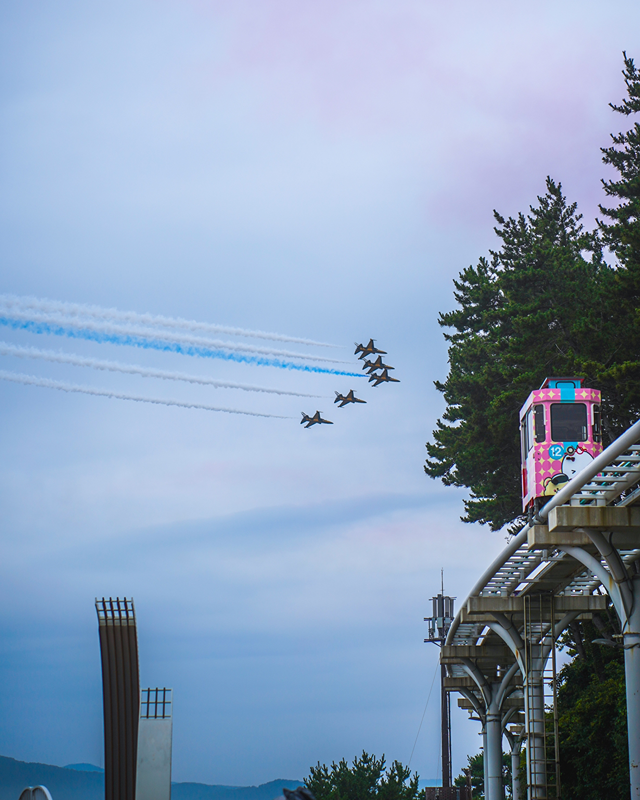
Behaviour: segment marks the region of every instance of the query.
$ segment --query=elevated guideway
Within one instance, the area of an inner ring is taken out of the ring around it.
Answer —
[[[560,797],[557,726],[545,725],[545,709],[554,706],[547,694],[555,688],[555,643],[558,636],[575,620],[607,609],[607,594],[619,616],[622,634],[618,643],[624,646],[632,800],[640,800],[640,420],[625,432],[548,502],[483,573],[458,611],[441,652],[441,662],[447,667],[446,689],[462,694],[458,704],[477,714],[483,728],[486,800],[502,800],[502,738],[505,733],[511,750],[514,769],[519,762],[520,747],[525,742],[527,754],[527,796],[529,800],[550,800]],[[513,788],[514,800],[524,797],[516,776]]]

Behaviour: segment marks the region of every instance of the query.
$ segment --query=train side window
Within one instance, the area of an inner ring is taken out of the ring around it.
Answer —
[[[521,435],[521,441],[522,461],[524,462],[526,459],[528,451],[527,434],[526,419],[526,415],[521,421],[521,429],[520,427]]]
[[[536,443],[540,443],[545,442],[546,438],[545,418],[544,413],[544,407],[542,404],[534,405],[535,436]]]
[[[527,413],[526,417],[527,447],[527,453],[533,446],[534,439],[533,424],[533,409],[530,409]]]
[[[602,438],[601,425],[601,409],[600,405],[596,404],[593,407],[593,424],[592,428],[593,432],[593,438],[594,442],[600,442]]]
[[[587,440],[587,411],[585,403],[557,403],[551,405],[551,439],[556,442],[575,442]]]

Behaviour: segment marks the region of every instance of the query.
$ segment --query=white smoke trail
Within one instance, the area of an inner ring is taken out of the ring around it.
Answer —
[[[141,338],[214,350],[289,358],[341,364],[347,362],[320,356],[268,348],[264,348],[181,334],[174,334],[156,329],[133,326],[127,326],[91,320],[84,320],[59,314],[53,314],[24,310],[13,307],[0,307],[0,316],[11,319],[57,326],[74,328],[109,335]]]
[[[68,392],[74,392],[117,399],[163,405],[197,409],[252,416],[282,419],[293,419],[290,417],[214,406],[203,404],[166,399],[152,398],[117,392],[54,380],[18,373],[14,373],[0,370],[0,380],[61,390]]]
[[[181,381],[220,388],[228,388],[254,392],[258,392],[305,397],[319,397],[319,395],[221,381],[210,378],[134,365],[124,364],[120,362],[90,358],[77,355],[29,347],[14,346],[5,342],[0,342],[0,355],[6,355],[24,358],[39,359],[55,363],[65,363],[78,366],[168,380]]]
[[[241,328],[152,314],[122,311],[115,309],[105,309],[98,306],[50,300],[44,298],[26,297],[5,294],[0,296],[0,305],[9,310],[32,310],[38,312],[53,314],[61,314],[67,317],[91,318],[108,322],[122,322],[190,331],[196,333],[221,333],[246,337],[324,347],[340,347],[336,345],[281,334],[250,330]]]

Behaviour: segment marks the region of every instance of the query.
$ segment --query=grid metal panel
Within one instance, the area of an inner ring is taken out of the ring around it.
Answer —
[[[162,719],[171,718],[172,714],[172,688],[152,688],[142,689],[141,694],[141,700],[140,717],[148,719]]]
[[[96,598],[96,608],[100,625],[135,625],[135,610],[132,598],[111,598],[106,599],[103,597],[100,599]]]

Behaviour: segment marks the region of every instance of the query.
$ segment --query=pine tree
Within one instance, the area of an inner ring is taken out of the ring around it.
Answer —
[[[618,261],[615,286],[612,292],[613,314],[619,321],[619,328],[612,343],[616,350],[615,364],[600,376],[603,387],[610,398],[611,412],[609,416],[612,429],[619,432],[640,416],[640,123],[635,121],[627,131],[612,135],[612,146],[602,149],[604,163],[614,168],[618,174],[616,179],[602,182],[606,195],[618,203],[612,206],[599,206],[606,220],[599,223],[604,244],[614,253]],[[628,95],[619,105],[609,104],[614,111],[628,117],[640,112],[640,72],[635,66],[633,60],[624,53],[623,74]]]
[[[481,800],[485,797],[484,782],[484,752],[483,751],[473,756],[467,756],[467,767],[459,776],[454,779],[454,786],[459,787],[467,786],[467,779],[466,770],[470,772],[473,800]],[[503,770],[502,774],[505,791],[505,795],[508,800],[512,797],[511,764],[511,758],[509,754],[503,753]]]
[[[546,192],[528,214],[506,219],[495,211],[500,248],[464,271],[455,283],[457,310],[440,315],[439,325],[454,331],[444,335],[449,344],[449,375],[444,383],[436,383],[448,405],[433,434],[433,441],[427,444],[428,458],[424,471],[447,484],[470,488],[470,499],[465,502],[465,521],[487,523],[495,530],[517,521],[521,513],[519,470],[520,453],[518,411],[529,393],[549,375],[581,375],[594,381],[609,364],[612,329],[609,314],[602,301],[613,278],[612,270],[603,262],[597,238],[583,230],[575,204],[567,204],[560,185],[547,178]]]
[[[412,776],[409,768],[396,761],[385,771],[385,757],[378,758],[363,751],[362,756],[354,758],[352,767],[343,758],[338,764],[332,763],[330,768],[323,764],[311,768],[309,776],[304,783],[318,800],[423,800],[425,792],[418,789],[418,774]]]
[[[606,195],[618,201],[615,207],[600,206],[600,210],[611,222],[600,224],[604,240],[616,255],[621,265],[620,284],[629,290],[637,308],[640,297],[640,123],[635,122],[627,132],[612,135],[612,146],[602,149],[604,163],[612,166],[619,173],[616,180],[602,181]],[[611,109],[627,117],[640,112],[640,71],[636,68],[633,60],[623,53],[625,66],[623,72],[628,95],[620,105],[610,104]]]
[[[484,755],[482,751],[474,756],[467,756],[467,766],[460,775],[454,779],[454,786],[459,787],[464,787],[468,785],[467,772],[470,774],[472,791],[472,800],[481,800],[485,797],[484,788]]]

